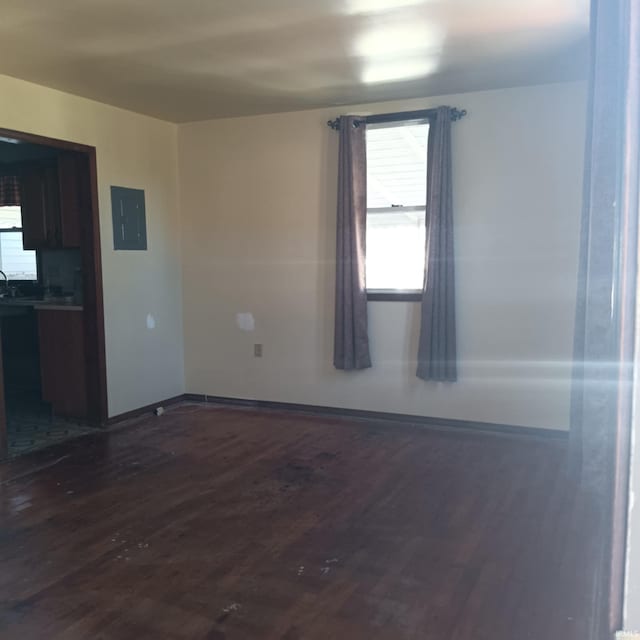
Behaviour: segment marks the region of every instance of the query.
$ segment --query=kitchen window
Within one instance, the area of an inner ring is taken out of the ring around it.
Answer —
[[[367,169],[366,275],[368,300],[420,300],[423,287],[425,264],[425,219],[428,121],[416,119],[367,124],[366,135]]]
[[[6,274],[8,281],[37,281],[37,265],[36,252],[32,250],[24,250],[22,229],[21,210],[19,206],[0,206],[0,269]]]

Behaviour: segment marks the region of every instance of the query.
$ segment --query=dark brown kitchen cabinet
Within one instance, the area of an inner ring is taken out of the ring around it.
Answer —
[[[38,309],[38,327],[40,350],[40,360],[42,395],[44,401],[50,403],[54,414],[59,416],[71,418],[86,418],[87,414],[86,366],[84,342],[84,315],[82,310],[61,309]]]
[[[74,153],[67,153],[59,156],[57,161],[60,207],[60,231],[61,247],[66,248],[75,248],[80,247],[81,241],[81,163],[82,157]]]
[[[21,179],[21,202],[23,241],[24,249],[36,249],[45,248],[54,244],[56,233],[55,223],[59,216],[58,180],[56,167],[39,165],[26,169],[23,173]]]
[[[81,230],[80,166],[76,153],[61,154],[52,164],[35,164],[23,169],[21,180],[21,199],[23,243],[25,249],[37,249],[76,248],[80,246]]]

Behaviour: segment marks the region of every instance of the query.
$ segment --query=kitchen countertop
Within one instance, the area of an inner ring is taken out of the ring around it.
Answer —
[[[35,309],[74,311],[82,311],[84,306],[74,303],[64,302],[64,299],[53,299],[43,300],[24,298],[0,298],[0,306],[5,307],[31,307]]]

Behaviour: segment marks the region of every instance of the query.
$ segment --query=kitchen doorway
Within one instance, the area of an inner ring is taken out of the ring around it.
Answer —
[[[97,182],[96,150],[91,146],[0,128],[0,218],[0,455],[0,459],[84,433],[107,424],[107,403],[104,320]]]

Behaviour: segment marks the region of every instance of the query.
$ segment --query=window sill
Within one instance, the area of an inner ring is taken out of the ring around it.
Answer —
[[[367,301],[383,301],[406,302],[420,302],[422,299],[422,291],[418,290],[367,290]]]

